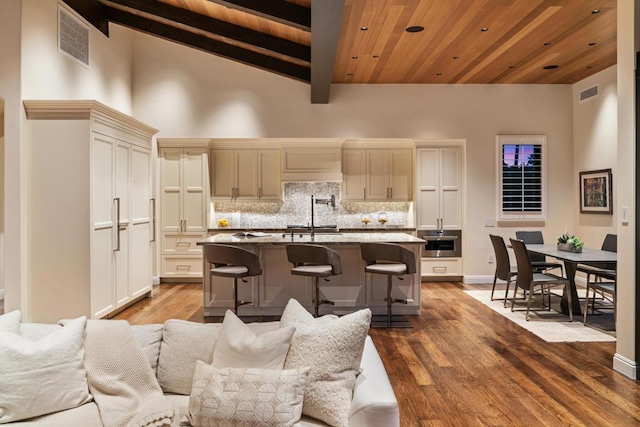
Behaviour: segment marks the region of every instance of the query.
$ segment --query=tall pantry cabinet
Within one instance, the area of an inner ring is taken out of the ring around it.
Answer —
[[[27,304],[30,321],[55,322],[60,319],[84,315],[90,318],[107,317],[149,294],[152,286],[152,259],[154,240],[154,203],[152,193],[151,140],[157,130],[95,101],[23,101],[28,119],[25,125],[28,205],[27,234]]]
[[[200,140],[158,139],[160,170],[160,204],[161,236],[160,275],[162,280],[171,279],[195,279],[202,282],[202,248],[196,244],[207,237],[207,223],[209,200],[209,185],[207,146],[209,141],[205,139]]]

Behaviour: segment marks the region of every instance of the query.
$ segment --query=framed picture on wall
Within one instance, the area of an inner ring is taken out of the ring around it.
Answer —
[[[612,169],[603,169],[601,170],[579,172],[580,200],[580,213],[607,214],[613,214],[612,195]]]

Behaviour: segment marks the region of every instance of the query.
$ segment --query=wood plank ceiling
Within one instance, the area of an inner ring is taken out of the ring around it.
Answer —
[[[572,84],[616,63],[616,0],[315,0],[228,0],[63,0],[107,35],[109,22],[122,25],[301,81],[311,83],[312,102],[327,102],[330,83],[353,84],[409,83],[420,84],[477,84],[481,83],[554,84]],[[419,33],[406,31],[411,27],[424,27]]]

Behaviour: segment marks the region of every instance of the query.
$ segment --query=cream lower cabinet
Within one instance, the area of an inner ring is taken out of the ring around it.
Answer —
[[[281,154],[280,149],[244,149],[238,150],[217,148],[211,150],[211,195],[213,199],[231,201],[281,201],[283,197],[280,174]]]
[[[152,285],[152,256],[154,243],[151,159],[151,139],[156,130],[95,101],[24,101],[27,113],[28,145],[29,217],[27,223],[28,247],[27,259],[28,293],[28,321],[51,322],[83,315],[93,319],[108,316],[149,293]]]
[[[413,149],[343,149],[343,172],[342,199],[357,201],[409,201],[413,199]]]
[[[462,258],[421,258],[421,273],[422,277],[439,276],[462,276]]]
[[[418,148],[417,153],[417,188],[418,192],[417,211],[417,229],[462,229],[462,190],[463,186],[462,149],[458,147],[450,147],[448,148]]]
[[[160,166],[160,275],[161,279],[193,279],[202,280],[202,251],[197,242],[205,239],[207,234],[208,190],[208,173],[207,140],[196,141],[188,140],[188,147],[186,141],[171,139],[158,139]]]

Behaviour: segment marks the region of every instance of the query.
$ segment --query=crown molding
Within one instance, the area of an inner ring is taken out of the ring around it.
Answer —
[[[24,100],[23,103],[25,110],[27,119],[32,120],[88,120],[96,118],[105,118],[111,121],[115,121],[123,127],[131,129],[148,137],[151,137],[156,134],[158,130],[143,123],[126,114],[122,113],[95,100]]]

